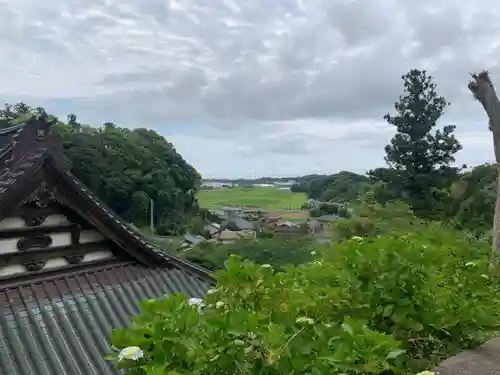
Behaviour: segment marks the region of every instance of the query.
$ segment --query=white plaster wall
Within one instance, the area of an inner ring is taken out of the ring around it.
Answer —
[[[21,228],[25,227],[25,220],[19,217],[10,217],[8,218],[3,219],[5,220],[0,221],[0,229],[6,229]]]
[[[22,228],[26,227],[24,219],[20,217],[9,217],[11,218],[6,218],[0,222],[0,229],[5,229]],[[60,214],[55,214],[53,215],[49,215],[46,219],[44,223],[40,225],[41,227],[48,226],[61,225],[72,224],[64,215]]]
[[[22,265],[17,264],[15,265],[10,265],[5,267],[1,267],[0,270],[0,277],[3,277],[19,273],[22,273],[26,271],[25,267]]]
[[[48,216],[44,223],[40,226],[45,226],[64,225],[71,224],[71,222],[68,218],[61,214],[57,214],[59,215],[52,215]]]
[[[45,265],[43,269],[54,268],[64,266],[69,264],[67,260],[65,258],[59,257],[61,258],[56,258],[48,260]]]
[[[23,237],[17,237],[19,238],[0,239],[0,254],[10,253],[19,251],[17,248],[17,242]],[[52,239],[52,244],[50,247],[66,246],[71,244],[71,233],[55,233],[49,235]]]
[[[66,246],[71,245],[71,233],[54,233],[49,235],[52,239],[52,245],[49,247],[53,247]]]
[[[97,252],[93,252],[85,254],[83,261],[84,262],[97,261],[95,260],[106,259],[111,258],[113,255],[111,251],[95,251]]]
[[[105,239],[105,238],[102,234],[95,230],[82,230],[80,233],[80,243],[85,243],[101,241]]]
[[[19,238],[11,238],[7,239],[1,239],[0,242],[0,254],[5,254],[9,253],[16,252],[18,251],[17,246],[17,242],[21,239]]]

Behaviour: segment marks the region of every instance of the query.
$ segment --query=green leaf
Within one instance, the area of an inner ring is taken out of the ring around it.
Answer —
[[[145,371],[146,375],[164,375],[166,367],[169,366],[166,364],[147,364],[140,367]],[[175,371],[174,374],[176,373]]]
[[[390,351],[386,358],[387,359],[389,360],[394,359],[405,353],[405,350],[401,349],[392,349],[394,350]]]
[[[344,322],[341,326],[343,330],[352,336],[354,333],[352,328],[349,324],[345,323]]]
[[[394,309],[394,305],[390,304],[391,305],[386,305],[383,310],[383,316],[385,317],[390,317]]]

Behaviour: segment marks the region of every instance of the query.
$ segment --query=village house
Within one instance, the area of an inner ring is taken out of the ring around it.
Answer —
[[[215,223],[213,223],[206,225],[204,228],[204,230],[209,237],[212,238],[219,233],[220,233],[221,229],[219,224]]]
[[[191,248],[207,240],[203,237],[198,235],[186,234],[181,245],[181,249],[183,250]]]
[[[308,223],[302,222],[280,221],[277,222],[275,226],[274,224],[273,230],[275,234],[302,234],[300,233],[307,234],[309,231]]]
[[[226,230],[237,231],[250,230],[254,230],[256,227],[256,223],[254,222],[249,221],[241,217],[237,216],[232,216],[220,223],[220,228]]]
[[[220,221],[224,220],[228,218],[228,215],[222,210],[209,210],[210,215],[212,215],[215,220],[216,218],[219,222]]]
[[[219,243],[224,244],[228,244],[240,239],[255,239],[256,237],[256,232],[251,230],[233,231],[228,230],[224,230],[218,235],[217,239]]]
[[[326,231],[330,229],[331,227],[331,223],[337,220],[341,217],[331,214],[333,215],[323,215],[319,217],[313,218],[310,219],[308,223],[310,228],[311,233],[314,233]]]
[[[142,300],[163,297],[165,293],[182,292],[190,297],[202,297],[213,282],[210,273],[152,245],[107,207],[68,170],[59,144],[54,138],[51,131],[52,124],[44,117],[33,117],[24,125],[0,131],[3,144],[0,154],[0,375],[73,375],[82,374],[109,375],[118,373],[112,363],[103,359],[111,350],[107,339],[113,329],[128,325],[130,316],[139,312],[138,305]]]

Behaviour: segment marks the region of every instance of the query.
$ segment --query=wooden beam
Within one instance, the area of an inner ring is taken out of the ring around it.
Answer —
[[[135,261],[125,261],[114,258],[111,259],[94,261],[76,265],[70,265],[47,269],[43,269],[38,271],[22,273],[11,275],[4,277],[0,277],[0,290],[9,289],[26,285],[34,284],[46,281],[53,281],[58,278],[69,277],[102,270],[109,268],[119,267],[137,264]]]

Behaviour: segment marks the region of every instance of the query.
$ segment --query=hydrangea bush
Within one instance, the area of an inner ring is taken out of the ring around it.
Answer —
[[[458,235],[437,225],[415,234],[386,236],[369,239],[356,238],[317,256],[311,263],[277,272],[267,265],[259,265],[232,256],[226,263],[226,269],[216,275],[217,286],[208,292],[204,300],[188,299],[182,295],[173,295],[162,299],[143,302],[141,314],[135,317],[131,326],[113,333],[111,343],[119,349],[133,347],[134,357],[117,354],[109,357],[129,375],[200,374],[382,374],[415,373],[430,368],[445,357],[480,343],[497,330],[500,305],[496,271],[488,269],[487,248],[475,248]]]

